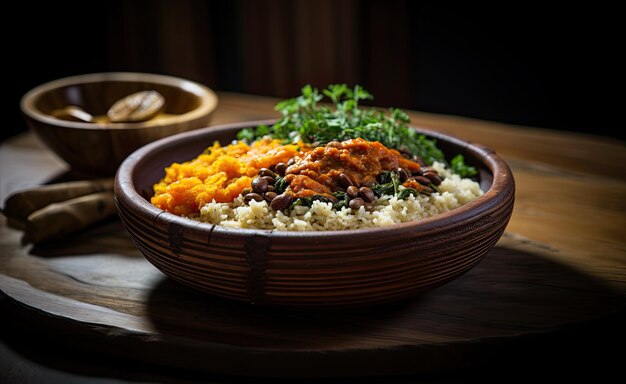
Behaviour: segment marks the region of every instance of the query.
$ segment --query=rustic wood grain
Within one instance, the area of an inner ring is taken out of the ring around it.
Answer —
[[[481,263],[457,280],[415,298],[371,308],[325,311],[300,311],[252,307],[202,294],[169,280],[142,257],[116,219],[61,241],[33,247],[21,244],[22,231],[9,227],[3,217],[0,223],[0,289],[15,305],[11,316],[63,336],[66,342],[131,358],[204,371],[275,376],[323,376],[333,374],[380,374],[433,371],[473,364],[488,358],[485,351],[496,351],[499,344],[533,335],[549,334],[572,324],[579,324],[617,312],[626,304],[626,184],[623,180],[626,158],[623,143],[587,136],[505,125],[462,118],[411,113],[414,125],[435,129],[490,146],[509,163],[516,179],[516,204],[506,233]],[[28,134],[5,142],[0,149],[0,200],[15,190],[66,177],[64,166]],[[214,123],[273,118],[274,99],[220,93],[220,106],[214,116]]]

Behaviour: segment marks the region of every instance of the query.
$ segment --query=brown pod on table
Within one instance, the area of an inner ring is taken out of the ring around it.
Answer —
[[[51,204],[35,212],[28,216],[25,229],[24,240],[27,242],[37,243],[46,241],[79,231],[89,226],[117,214],[112,191],[104,191],[74,198],[58,203]]]
[[[22,191],[13,194],[7,198],[3,211],[4,215],[10,218],[23,221],[27,219],[30,214],[45,207],[50,204],[64,201],[81,196],[104,191],[108,191],[113,189],[113,178],[105,178],[103,179],[86,180],[45,185]]]

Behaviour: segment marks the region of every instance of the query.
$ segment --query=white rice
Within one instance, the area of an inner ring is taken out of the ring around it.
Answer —
[[[483,194],[478,183],[451,173],[441,162],[432,165],[444,179],[439,187],[440,192],[427,195],[410,196],[403,200],[393,196],[384,195],[372,202],[375,210],[367,211],[362,207],[357,210],[346,208],[337,211],[332,209],[332,204],[318,201],[314,201],[311,207],[296,206],[287,214],[280,211],[273,211],[265,201],[260,202],[252,201],[247,206],[240,195],[233,203],[209,203],[202,207],[199,216],[192,219],[228,227],[239,228],[274,229],[281,231],[308,231],[353,229],[373,227],[382,227],[421,219],[454,209],[471,201]]]

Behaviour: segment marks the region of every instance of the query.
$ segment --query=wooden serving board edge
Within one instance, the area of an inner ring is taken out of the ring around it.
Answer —
[[[515,337],[495,337],[461,340],[450,343],[433,343],[418,345],[405,345],[388,348],[356,349],[347,351],[287,350],[247,348],[156,334],[148,323],[137,317],[102,307],[62,297],[36,289],[26,282],[0,274],[0,291],[9,299],[13,314],[21,326],[28,326],[59,341],[82,349],[171,368],[197,371],[215,374],[280,378],[295,377],[308,378],[382,376],[429,373],[445,370],[456,370],[485,365],[501,356],[503,351],[514,352],[530,340],[544,337],[548,332],[544,331],[521,334]],[[106,314],[109,320],[106,324],[98,320],[98,314]],[[71,307],[75,313],[69,317],[65,310]],[[85,309],[76,315],[76,307]]]

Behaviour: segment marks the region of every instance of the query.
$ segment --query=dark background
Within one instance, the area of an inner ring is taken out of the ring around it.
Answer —
[[[620,93],[621,69],[616,58],[624,43],[617,42],[618,28],[616,10],[588,6],[546,7],[527,3],[490,6],[473,4],[451,5],[437,2],[329,0],[146,1],[97,1],[76,2],[13,3],[14,12],[5,12],[5,23],[16,20],[19,27],[3,32],[11,53],[7,58],[10,92],[9,119],[2,128],[2,139],[26,129],[19,110],[19,98],[32,87],[60,77],[100,71],[136,71],[169,74],[201,82],[216,90],[250,93],[284,98],[296,96],[302,86],[309,83],[321,89],[331,83],[361,84],[375,96],[374,105],[473,117],[509,123],[623,138],[618,118],[620,108],[612,91]]]

